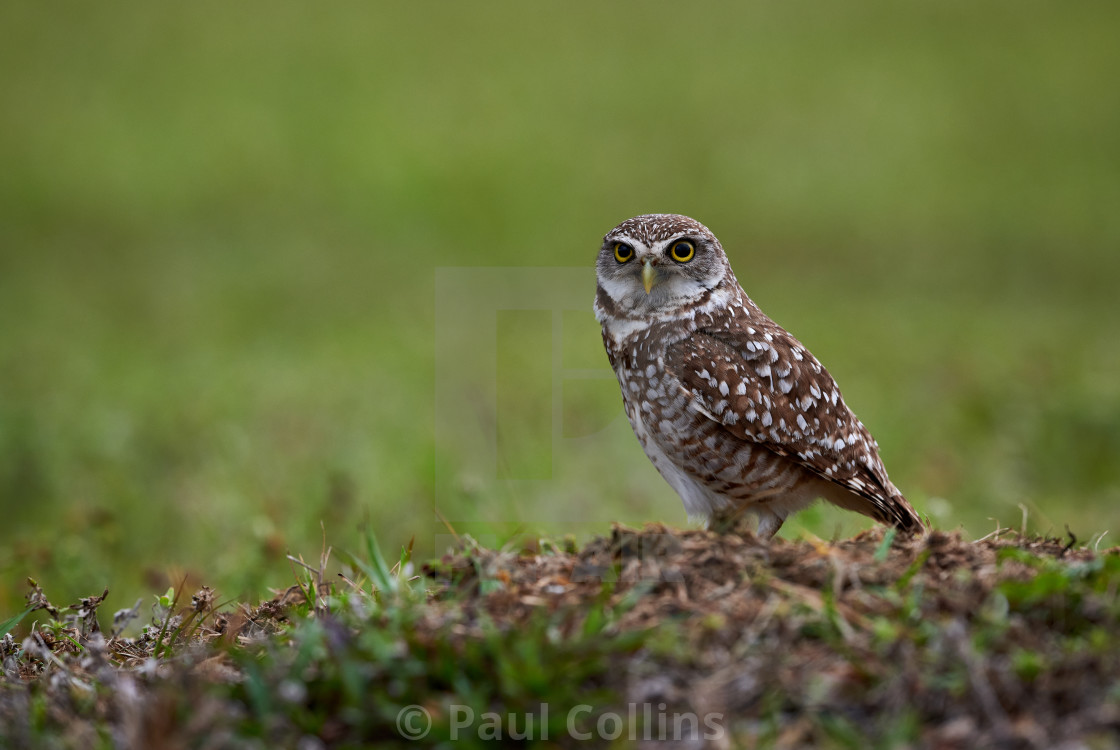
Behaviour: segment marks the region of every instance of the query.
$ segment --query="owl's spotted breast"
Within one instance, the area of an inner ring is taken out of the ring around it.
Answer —
[[[762,535],[774,534],[787,516],[819,498],[905,529],[918,529],[922,522],[888,478],[873,437],[845,404],[832,376],[799,341],[760,311],[740,287],[717,239],[705,226],[683,216],[651,215],[627,220],[607,234],[597,264],[599,280],[595,307],[609,359],[618,378],[628,418],[650,461],[682,498],[689,515],[705,517],[728,506],[756,513]]]

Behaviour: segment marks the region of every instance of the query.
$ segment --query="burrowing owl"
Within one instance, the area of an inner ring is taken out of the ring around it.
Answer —
[[[607,233],[597,259],[598,282],[595,308],[608,356],[619,381],[628,418],[650,461],[679,494],[690,517],[709,518],[713,513],[743,510],[757,514],[759,535],[772,538],[787,517],[819,498],[910,531],[923,523],[886,474],[875,440],[844,402],[832,376],[798,340],[762,312],[741,288],[718,239],[702,224],[686,216],[659,214],[630,218]]]

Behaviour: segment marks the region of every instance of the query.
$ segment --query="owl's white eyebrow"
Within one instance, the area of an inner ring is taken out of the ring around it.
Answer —
[[[683,234],[677,235],[661,242],[654,243],[651,249],[658,250],[666,248],[683,239],[687,239],[697,245],[701,244],[702,240],[698,237],[684,232]]]

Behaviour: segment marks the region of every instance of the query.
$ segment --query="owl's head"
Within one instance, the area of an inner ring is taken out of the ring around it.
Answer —
[[[633,317],[675,311],[699,300],[725,280],[734,278],[724,252],[717,238],[702,224],[686,216],[669,214],[651,214],[634,217],[623,222],[606,234],[596,263],[600,296],[605,295],[617,310]]]

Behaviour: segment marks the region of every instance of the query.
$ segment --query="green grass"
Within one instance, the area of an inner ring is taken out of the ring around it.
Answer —
[[[1114,5],[813,3],[689,7],[663,3],[459,6],[435,3],[160,7],[128,2],[113,7],[6,4],[0,18],[0,414],[0,613],[19,612],[23,577],[33,574],[62,599],[110,585],[110,606],[130,606],[137,588],[164,589],[184,573],[246,598],[285,581],[273,571],[284,550],[317,546],[322,522],[340,547],[358,548],[357,524],[367,520],[383,539],[415,537],[419,555],[439,552],[445,530],[432,509],[495,544],[521,533],[591,534],[613,521],[685,520],[679,502],[648,465],[624,422],[610,379],[548,378],[549,326],[528,312],[501,314],[496,383],[474,380],[489,332],[468,333],[460,342],[465,373],[444,396],[463,406],[463,421],[438,414],[436,269],[458,266],[590,267],[601,234],[625,217],[650,210],[691,213],[718,232],[748,292],[827,364],[880,443],[895,482],[939,524],[982,535],[999,522],[1019,526],[1022,503],[1039,531],[1069,525],[1084,538],[1120,523],[1120,353],[1115,286],[1120,274],[1120,152]],[[584,290],[563,298],[563,367],[606,368],[590,309],[591,275]],[[822,510],[805,515],[803,527],[826,538],[860,523]],[[500,455],[478,454],[478,435],[496,420]],[[465,287],[464,300],[485,305],[485,293]],[[529,298],[547,291],[548,280],[534,277]]]

